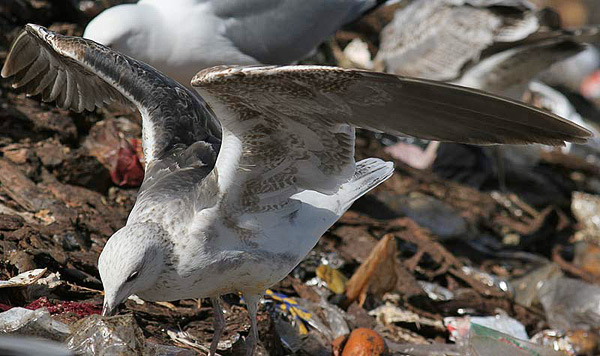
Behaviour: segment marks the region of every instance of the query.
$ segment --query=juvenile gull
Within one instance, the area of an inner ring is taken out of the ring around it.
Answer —
[[[183,84],[189,86],[190,80],[199,70],[217,65],[290,64],[306,57],[321,43],[343,25],[353,21],[386,0],[182,0],[142,0],[135,4],[124,4],[107,9],[91,21],[86,28],[83,36],[110,47],[122,53],[147,63]]]
[[[361,196],[393,174],[392,163],[373,158],[354,162],[354,126],[442,141],[455,141],[475,144],[536,142],[555,145],[569,141],[584,142],[590,132],[561,118],[523,104],[470,89],[440,83],[385,74],[318,66],[256,67],[215,67],[199,72],[191,82],[199,96],[149,66],[87,39],[58,35],[38,25],[27,25],[13,45],[1,73],[3,77],[14,77],[14,86],[78,112],[115,101],[133,103],[142,114],[146,176],[126,225],[110,237],[99,259],[99,270],[105,291],[104,314],[112,314],[131,293],[152,302],[204,297],[211,298],[215,312],[215,334],[210,350],[214,355],[224,324],[219,295],[241,291],[247,303],[252,325],[248,351],[251,355],[257,340],[256,315],[258,302],[265,289],[284,278],[315,245],[322,234]],[[222,134],[211,123],[214,116],[221,122]]]

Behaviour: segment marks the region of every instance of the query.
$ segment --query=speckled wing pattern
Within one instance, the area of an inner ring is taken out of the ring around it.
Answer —
[[[481,53],[496,42],[522,40],[539,28],[538,20],[535,14],[524,1],[462,1],[440,0],[416,0],[404,8],[397,11],[393,21],[384,28],[381,35],[381,44],[376,60],[391,73],[437,80],[450,81],[459,77],[464,67],[479,60]],[[500,6],[511,9],[509,15],[504,14],[500,15],[494,10],[489,9],[488,6]]]
[[[406,134],[432,140],[487,144],[496,143],[532,143],[562,144],[564,140],[580,141],[589,136],[588,132],[566,120],[514,101],[499,98],[479,91],[437,82],[395,76],[387,74],[318,66],[289,66],[285,67],[214,67],[198,73],[192,81],[192,85],[213,109],[223,126],[223,143],[216,165],[220,190],[225,196],[223,202],[231,216],[281,209],[290,202],[290,196],[301,190],[314,190],[326,194],[335,192],[339,185],[351,177],[355,164],[353,156],[354,136],[351,127],[356,126],[398,134]]]
[[[220,137],[220,127],[206,106],[194,93],[147,65],[89,40],[57,34],[41,26],[28,24],[14,42],[1,73],[3,77],[13,77],[13,87],[21,87],[29,95],[41,94],[44,101],[56,101],[58,106],[76,111],[89,110],[115,102],[138,107],[143,117],[143,144],[146,163],[146,175],[142,190],[150,187],[167,176],[171,176],[175,170],[186,166],[195,167],[204,160],[201,171],[212,170]],[[189,186],[202,179],[203,173],[190,179]]]

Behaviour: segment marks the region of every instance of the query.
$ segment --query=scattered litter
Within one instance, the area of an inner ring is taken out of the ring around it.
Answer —
[[[386,234],[375,246],[367,258],[355,272],[348,283],[346,289],[346,299],[343,304],[347,306],[357,299],[359,301],[359,305],[363,305],[366,298],[367,292],[379,298],[383,297],[384,294],[394,289],[396,285],[397,280],[395,264],[397,248],[395,237],[391,234]]]
[[[37,269],[30,271],[25,272],[18,275],[12,278],[7,281],[0,281],[0,288],[13,287],[21,287],[28,286],[33,284],[41,278],[47,270],[47,268],[42,269]]]
[[[581,192],[573,192],[572,197],[572,203],[571,208],[576,218],[583,228],[574,235],[577,240],[588,240],[597,244],[600,243],[600,213],[600,198],[596,195],[588,194]]]
[[[396,159],[405,163],[414,168],[423,170],[431,168],[436,158],[436,152],[439,145],[439,141],[433,141],[428,144],[425,149],[421,148],[419,145],[408,142],[403,142],[401,141],[389,146],[385,147],[384,151]]]
[[[41,297],[24,307],[28,309],[35,310],[41,308],[45,308],[52,314],[58,314],[63,313],[70,312],[74,313],[80,317],[83,317],[95,314],[101,314],[101,308],[96,305],[88,303],[75,302],[67,301],[56,303],[50,302],[47,297]]]
[[[571,330],[579,329],[586,330],[600,327],[600,286],[590,284],[576,279],[564,277],[558,277],[544,282],[538,291],[538,296],[540,301],[544,308],[550,327],[554,329]]]
[[[134,301],[136,304],[140,305],[144,305],[145,303],[145,301],[138,297],[138,296],[134,294],[132,295],[131,295],[126,299]]]
[[[398,205],[402,213],[413,220],[421,226],[430,230],[441,239],[446,239],[457,238],[466,235],[468,231],[467,223],[458,211],[444,202],[434,197],[420,193],[413,193],[408,196],[403,198],[399,197]]]
[[[444,324],[450,334],[450,339],[460,344],[467,340],[469,336],[470,328],[474,323],[509,335],[516,338],[525,340],[530,339],[523,324],[513,318],[507,316],[502,314],[498,315],[485,317],[470,316],[460,317],[448,317],[444,318]]]
[[[466,275],[470,276],[484,284],[489,287],[494,287],[503,292],[513,296],[514,292],[512,289],[512,286],[505,280],[491,274],[484,272],[472,267],[467,266],[463,266],[462,270]]]
[[[141,354],[144,348],[145,342],[142,331],[137,325],[132,315],[127,315],[108,317],[103,317],[99,315],[92,315],[78,321],[72,326],[73,332],[66,341],[69,349],[80,355],[126,355]]]
[[[444,323],[440,320],[436,320],[421,316],[414,312],[408,310],[404,310],[396,306],[389,303],[386,304],[369,311],[369,315],[375,316],[378,322],[382,323],[384,325],[395,323],[408,323],[417,325],[417,327],[425,326],[429,326],[441,331],[445,331]],[[445,318],[444,321],[451,318]]]
[[[418,281],[419,284],[427,294],[430,299],[437,301],[446,301],[454,299],[454,293],[446,288],[443,287],[437,284],[424,281]]]
[[[345,344],[343,349],[342,356],[365,356],[369,355],[376,356],[380,356],[385,354],[387,349],[384,339],[377,333],[371,329],[363,328],[359,328],[354,330],[353,330]]]
[[[452,344],[443,344],[441,343],[420,345],[416,344],[403,344],[389,343],[388,341],[388,347],[390,351],[403,356],[462,356],[466,353],[456,345]]]
[[[276,293],[269,289],[265,292],[265,296],[273,300],[277,303],[278,309],[289,312],[289,313],[293,320],[293,322],[297,327],[300,335],[304,335],[308,334],[307,324],[311,322],[312,314],[300,306],[297,301],[284,295],[280,293]]]
[[[371,54],[368,47],[367,43],[358,38],[354,38],[344,49],[343,52],[347,59],[351,61],[356,67],[363,69],[373,69],[373,62],[371,58]]]
[[[514,291],[514,300],[520,304],[528,307],[539,301],[538,298],[538,289],[542,286],[544,282],[556,277],[562,276],[562,272],[560,268],[557,264],[548,262],[544,265],[535,269],[532,271],[516,279],[509,281]]]
[[[345,290],[349,279],[345,276],[338,270],[328,265],[320,265],[316,270],[317,277],[321,279],[325,286],[333,292],[337,294],[342,294]]]
[[[49,312],[46,308],[31,310],[19,307],[15,307],[0,314],[0,334],[14,334],[38,337],[59,341],[63,341],[70,333],[70,327],[67,325],[52,319]]]
[[[565,355],[563,353],[530,342],[525,340],[519,339],[507,334],[473,323],[470,328],[469,338],[467,351],[469,355],[478,356],[500,355],[531,356],[554,356]]]
[[[168,336],[173,340],[177,342],[207,354],[210,350],[209,347],[199,344],[189,333],[182,331],[177,331],[173,329],[169,329],[167,332]],[[217,352],[215,356],[220,356]]]
[[[561,351],[570,356],[581,355],[594,355],[598,353],[599,349],[599,337],[597,333],[592,331],[578,330],[567,331],[555,330],[543,330],[534,335],[531,339],[532,342],[551,348],[557,351]]]
[[[106,120],[98,123],[90,130],[90,134],[84,143],[84,147],[108,169],[112,180],[116,185],[121,186],[135,187],[140,185],[143,179],[144,171],[138,155],[140,142],[136,139],[130,141],[126,139],[117,127],[116,121],[112,120]]]

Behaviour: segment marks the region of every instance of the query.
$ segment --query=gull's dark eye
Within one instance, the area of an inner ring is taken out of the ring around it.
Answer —
[[[134,280],[138,275],[139,274],[138,271],[133,272],[127,279],[126,282],[130,282]]]

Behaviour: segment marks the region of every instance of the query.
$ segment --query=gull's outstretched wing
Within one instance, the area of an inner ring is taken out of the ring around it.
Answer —
[[[85,51],[87,43],[77,38],[66,38],[62,36],[56,36],[41,26],[33,25],[27,25],[14,42],[1,72],[2,78],[13,77],[12,88],[21,88],[28,95],[36,95],[41,94],[42,101],[49,102],[56,101],[57,106],[70,109],[76,112],[89,111],[115,102],[125,106],[131,107],[133,103],[117,89],[79,63],[75,56],[85,58]]]
[[[224,194],[223,207],[229,217],[236,218],[248,213],[264,212],[281,209],[292,202],[291,195],[303,190],[312,190],[327,194],[335,193],[339,186],[351,178],[355,168],[353,125],[397,134],[406,134],[432,140],[482,144],[505,143],[517,144],[534,142],[557,145],[566,140],[580,142],[590,136],[588,131],[561,118],[515,101],[504,99],[475,90],[432,81],[398,77],[386,74],[317,66],[289,66],[285,67],[216,67],[199,72],[192,81],[192,85],[211,106],[223,126],[223,142],[215,168],[218,174],[219,191]]]
[[[114,102],[135,105],[143,116],[143,145],[146,163],[145,187],[171,172],[169,167],[191,165],[211,156],[199,142],[207,142],[206,146],[218,143],[220,136],[218,125],[204,104],[192,92],[145,64],[111,50],[92,41],[76,37],[62,36],[37,25],[29,24],[14,42],[1,73],[3,77],[13,77],[13,87],[21,87],[29,95],[41,94],[43,101],[56,101],[59,106],[77,111],[90,110]],[[214,158],[212,162],[204,162],[210,172]]]

